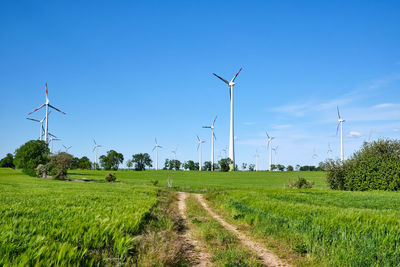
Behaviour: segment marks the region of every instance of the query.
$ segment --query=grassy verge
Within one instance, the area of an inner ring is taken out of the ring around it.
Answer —
[[[136,241],[137,253],[136,266],[185,266],[190,265],[191,260],[186,252],[190,249],[186,243],[183,240],[180,234],[184,227],[183,223],[179,215],[176,205],[177,199],[175,193],[163,190],[161,190],[159,194],[159,201],[157,206],[151,211],[150,215],[141,235],[137,237]]]
[[[212,262],[217,266],[262,266],[262,262],[258,259],[256,255],[242,246],[236,236],[226,230],[203,209],[195,197],[192,196],[187,199],[187,214],[189,222],[194,230],[195,238],[202,241],[205,245],[212,258]]]

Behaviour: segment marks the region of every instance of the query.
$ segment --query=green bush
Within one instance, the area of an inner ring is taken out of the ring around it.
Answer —
[[[57,154],[50,156],[50,160],[45,166],[47,174],[51,175],[53,179],[65,179],[67,176],[67,169],[71,167],[73,160],[73,156],[65,152],[61,152]]]
[[[115,174],[109,173],[108,173],[105,178],[106,181],[109,182],[114,182],[116,181],[116,177]]]
[[[350,158],[341,164],[339,161],[335,162],[332,161],[327,164],[327,181],[332,189],[357,191],[376,190],[381,190],[396,191],[400,190],[400,142],[397,140],[381,139],[370,143],[364,143],[361,149],[353,154]]]
[[[298,177],[297,180],[293,181],[290,181],[289,179],[288,186],[290,188],[305,189],[309,189],[313,187],[314,186],[314,182],[306,180],[306,179],[302,177]]]
[[[44,141],[38,140],[31,140],[26,143],[16,150],[14,160],[15,167],[18,168],[23,169],[23,172],[31,176],[36,176],[36,169],[39,164],[46,164],[48,161],[48,156],[49,152],[48,145]]]

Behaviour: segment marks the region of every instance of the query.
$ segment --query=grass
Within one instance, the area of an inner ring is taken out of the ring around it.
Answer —
[[[114,183],[84,183],[37,179],[26,176],[17,171],[6,169],[0,169],[0,266],[5,264],[26,265],[74,265],[78,264],[91,265],[96,265],[129,263],[134,255],[134,238],[140,231],[141,226],[149,212],[157,202],[157,188],[145,186],[133,186]]]
[[[243,248],[238,239],[235,235],[225,229],[214,219],[206,212],[194,196],[192,196],[187,199],[187,213],[189,222],[193,227],[196,234],[196,238],[203,241],[208,251],[212,257],[212,262],[217,266],[263,266],[261,261],[257,259],[257,256],[252,252],[247,249]]]
[[[68,178],[93,180],[89,183],[45,180],[28,177],[17,171],[0,168],[0,265],[15,264],[25,265],[78,264],[128,264],[146,254],[146,246],[139,242],[145,232],[157,242],[168,239],[153,234],[158,228],[146,228],[151,213],[163,196],[157,194],[161,188],[153,186],[154,181],[159,181],[159,186],[166,188],[168,175],[172,177],[174,190],[208,193],[208,201],[229,221],[248,229],[254,237],[262,240],[281,255],[295,254],[307,261],[293,261],[297,265],[304,265],[308,262],[332,266],[400,266],[400,194],[396,192],[354,192],[332,191],[327,188],[324,172],[246,172],[224,173],[173,171],[148,171],[140,172],[121,170],[115,172],[118,183],[106,183],[104,177],[110,171],[84,170],[71,170]],[[189,198],[190,210],[194,225],[199,229],[201,239],[213,228],[219,234],[218,226],[198,209]],[[286,187],[289,178],[293,180],[299,176],[316,183],[313,189],[290,189]],[[160,219],[161,229],[172,236],[174,220],[166,218],[163,227]],[[231,253],[221,254],[221,262],[228,262],[244,250],[238,249]],[[157,263],[165,264],[162,258],[168,256],[158,256],[152,259]],[[170,261],[184,262],[184,259],[174,259]],[[207,246],[221,246],[218,242]],[[160,249],[156,254],[162,255],[164,250]],[[161,211],[156,217],[165,217]],[[179,246],[174,249],[180,251]]]

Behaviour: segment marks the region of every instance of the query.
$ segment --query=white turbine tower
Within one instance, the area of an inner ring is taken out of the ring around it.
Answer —
[[[203,170],[202,169],[202,144],[206,142],[205,140],[201,140],[197,135],[198,143],[197,150],[199,150],[199,171]]]
[[[53,151],[53,142],[56,141],[61,141],[61,139],[57,138],[57,137],[50,133],[47,134],[50,136],[49,140],[51,147],[50,152],[52,155]]]
[[[66,147],[64,144],[63,146],[64,148],[66,153],[68,153],[68,151],[71,147],[72,149],[72,146]]]
[[[39,107],[37,108],[33,111],[27,114],[29,115],[35,112],[43,107],[46,107],[45,119],[44,140],[47,144],[49,143],[49,139],[48,122],[48,117],[50,112],[49,109],[50,108],[54,109],[59,112],[65,115],[66,113],[51,105],[49,101],[48,94],[47,83],[45,84],[46,94],[46,102]]]
[[[255,159],[256,159],[256,163],[255,170],[258,171],[258,161],[259,155],[258,150],[256,150]]]
[[[328,145],[328,149],[327,153],[328,155],[328,159],[332,159],[332,150],[329,142]]]
[[[230,165],[230,171],[234,171],[235,166],[235,162],[234,141],[234,100],[233,96],[234,96],[233,92],[233,88],[235,84],[234,82],[236,78],[242,69],[241,67],[240,69],[236,74],[230,82],[226,80],[214,73],[212,74],[221,80],[229,86],[230,98],[230,128],[229,149],[229,158],[230,158],[232,162]]]
[[[175,149],[171,151],[174,155],[174,160],[176,160],[177,151],[178,147],[178,145],[175,145]]]
[[[203,126],[203,128],[210,128],[212,132],[211,141],[211,171],[214,171],[214,138],[216,141],[216,137],[214,133],[214,128],[216,127],[214,127],[217,117],[218,116],[216,116],[211,126]]]
[[[98,148],[102,146],[98,144],[97,144],[95,140],[92,141],[94,141],[94,145],[93,152],[95,151],[96,155],[95,153],[95,164],[96,164],[95,168],[97,169],[99,167],[98,160]]]
[[[275,157],[275,166],[277,166],[277,154],[278,146],[275,147],[271,149],[274,151]]]
[[[316,160],[318,156],[315,151],[315,148],[313,151],[313,156],[312,156],[315,168],[316,166],[317,168],[316,164]]]
[[[158,149],[163,147],[159,145],[158,146],[157,140],[155,137],[155,145],[152,151],[156,150],[156,170],[158,170]]]
[[[343,141],[343,122],[345,122],[345,120],[341,118],[338,106],[337,108],[338,118],[338,123],[336,135],[338,134],[339,127],[340,125],[341,131],[341,156],[340,161],[341,159],[341,164],[343,163],[344,159]]]
[[[269,160],[269,168],[270,172],[272,170],[271,166],[272,166],[272,140],[276,137],[270,137],[266,131],[267,139],[267,151],[269,146],[270,151]]]

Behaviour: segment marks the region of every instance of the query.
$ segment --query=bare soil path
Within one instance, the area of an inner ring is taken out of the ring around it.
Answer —
[[[268,250],[261,244],[257,242],[253,241],[247,236],[236,229],[236,227],[228,223],[224,220],[217,214],[210,209],[207,204],[204,200],[203,195],[199,194],[195,194],[195,195],[205,210],[216,220],[226,229],[236,235],[243,245],[247,247],[251,250],[255,252],[263,261],[266,266],[290,266],[289,264],[283,261],[272,252]]]
[[[211,256],[203,250],[200,246],[199,242],[191,237],[190,233],[190,229],[188,227],[186,212],[186,203],[185,201],[188,195],[187,193],[183,192],[179,192],[178,204],[178,208],[181,216],[184,221],[184,226],[185,224],[186,228],[183,235],[184,240],[191,245],[194,249],[193,253],[192,258],[194,258],[198,261],[192,266],[197,266],[201,267],[212,266],[211,260]]]

